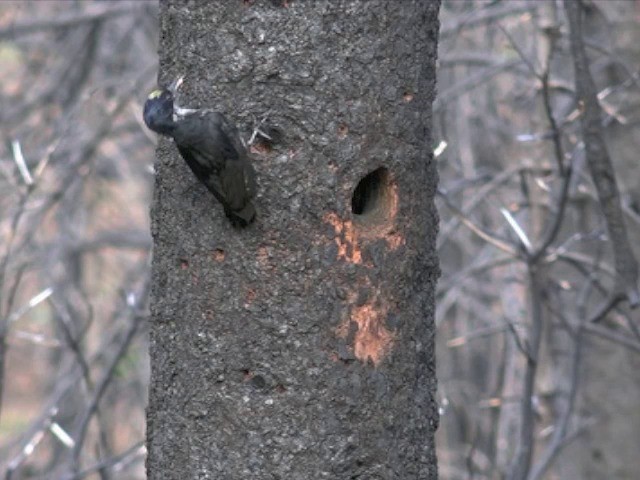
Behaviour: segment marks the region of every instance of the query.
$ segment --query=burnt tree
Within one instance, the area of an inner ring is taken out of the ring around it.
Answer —
[[[438,178],[431,150],[431,105],[434,96],[438,1],[249,1],[188,2],[175,0],[161,3],[161,80],[164,84],[184,73],[182,103],[190,107],[212,107],[224,113],[249,135],[253,124],[267,114],[282,133],[277,143],[256,142],[250,150],[258,176],[257,221],[245,230],[233,229],[212,196],[196,180],[170,141],[160,141],[152,219],[154,243],[151,338],[151,382],[148,412],[148,478],[274,479],[371,478],[411,480],[436,478],[434,431],[438,423],[433,337],[434,289],[439,269],[434,247],[438,221],[433,199]]]

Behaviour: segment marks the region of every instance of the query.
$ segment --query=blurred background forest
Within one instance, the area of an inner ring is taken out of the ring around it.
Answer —
[[[438,288],[437,339],[441,421],[438,437],[440,476],[444,479],[498,479],[508,471],[527,435],[533,443],[529,479],[636,479],[640,473],[640,401],[640,334],[637,314],[618,293],[612,243],[585,157],[580,122],[585,107],[577,103],[567,18],[560,0],[445,0],[441,12],[438,97],[434,106],[434,138],[441,179],[438,202],[441,218],[439,249],[443,274]],[[158,11],[157,1],[0,1],[0,89],[2,129],[0,164],[0,473],[3,478],[144,479],[144,426],[148,367],[146,331],[150,246],[148,215],[152,187],[155,138],[141,123],[142,106],[157,77]],[[619,183],[626,229],[634,249],[640,237],[640,173],[638,168],[640,104],[640,3],[632,0],[585,1],[584,40],[603,115],[601,124]]]

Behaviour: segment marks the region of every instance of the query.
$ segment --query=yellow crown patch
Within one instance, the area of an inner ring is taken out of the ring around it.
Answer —
[[[161,96],[162,92],[161,90],[155,90],[149,94],[148,99],[154,99],[160,96]]]

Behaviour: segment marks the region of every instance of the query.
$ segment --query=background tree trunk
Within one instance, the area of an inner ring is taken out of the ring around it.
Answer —
[[[172,144],[161,141],[152,214],[154,245],[151,340],[151,382],[148,415],[148,479],[223,478],[345,479],[349,478],[436,479],[436,463],[433,435],[438,422],[433,337],[434,289],[439,270],[435,250],[437,215],[433,201],[438,176],[431,154],[431,104],[434,96],[438,1],[270,1],[202,2],[167,1],[161,4],[161,80],[166,83],[179,74],[185,74],[184,106],[217,108],[246,130],[268,111],[285,136],[274,148],[254,148],[253,157],[259,183],[257,223],[242,231],[233,229],[210,194],[194,178]]]

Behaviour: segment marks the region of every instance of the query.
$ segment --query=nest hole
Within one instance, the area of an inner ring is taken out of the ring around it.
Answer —
[[[388,169],[384,167],[381,167],[368,174],[360,180],[353,193],[351,206],[354,219],[358,224],[365,225],[376,225],[390,221],[395,214],[397,204],[397,196],[395,187]]]

